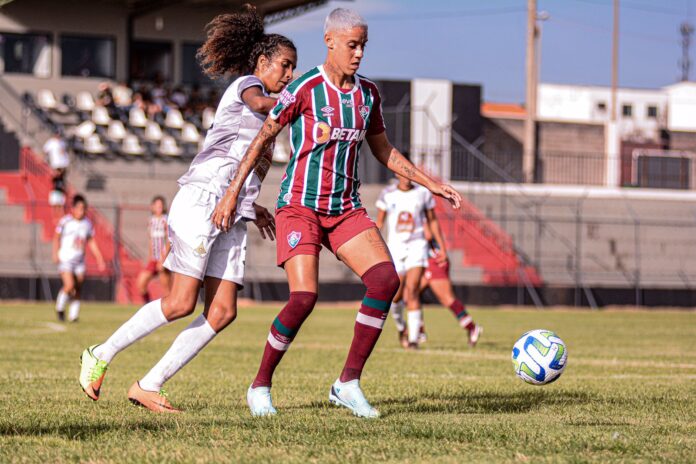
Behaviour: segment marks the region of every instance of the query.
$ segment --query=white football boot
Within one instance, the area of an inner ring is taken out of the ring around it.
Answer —
[[[250,409],[252,416],[257,417],[277,415],[277,411],[272,404],[272,399],[270,389],[270,387],[261,386],[254,388],[250,386],[247,393],[247,403]]]
[[[331,387],[329,395],[329,400],[332,404],[345,407],[351,410],[355,416],[366,418],[379,418],[380,412],[371,406],[365,397],[360,387],[358,378],[344,383],[337,380]]]

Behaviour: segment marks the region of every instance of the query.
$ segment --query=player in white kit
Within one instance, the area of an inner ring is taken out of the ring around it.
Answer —
[[[429,245],[424,234],[424,224],[428,224],[434,238],[444,251],[445,245],[434,210],[435,202],[430,191],[421,186],[415,184],[403,176],[397,175],[398,184],[386,187],[381,193],[376,204],[379,211],[376,223],[380,230],[386,221],[388,238],[387,243],[402,283],[395,297],[390,311],[396,323],[402,345],[411,348],[417,348],[422,320],[422,309],[420,299],[420,283],[428,262]],[[404,302],[408,310],[406,323],[403,317]],[[442,254],[446,260],[446,254]]]
[[[171,277],[170,273],[164,266],[164,261],[169,251],[170,245],[167,226],[168,218],[165,198],[159,195],[154,197],[150,205],[151,213],[147,228],[149,237],[148,257],[146,267],[139,274],[137,280],[138,289],[145,303],[151,300],[148,290],[148,284],[154,277],[158,276],[162,287],[163,295],[165,295],[169,292]]]
[[[61,218],[57,224],[54,236],[52,253],[54,262],[57,263],[63,285],[57,296],[56,307],[57,315],[60,322],[65,320],[65,306],[70,301],[68,320],[74,323],[79,319],[81,288],[85,278],[85,267],[86,250],[87,246],[96,258],[99,269],[103,270],[105,266],[103,258],[94,238],[94,229],[92,223],[86,216],[87,203],[84,197],[80,195],[74,195],[72,202],[72,208],[70,213]]]
[[[172,247],[163,265],[172,272],[172,285],[169,295],[146,304],[102,344],[91,346],[83,352],[80,379],[83,390],[92,400],[97,400],[107,367],[116,354],[161,326],[193,313],[201,286],[205,289],[204,312],[180,333],[169,350],[150,372],[130,387],[128,397],[131,402],[157,412],[179,412],[168,400],[162,390],[162,385],[193,358],[222,330],[235,319],[237,293],[243,283],[247,221],[254,221],[264,237],[274,238],[275,229],[272,215],[265,209],[255,204],[261,183],[270,165],[272,153],[267,152],[246,180],[233,226],[228,232],[221,232],[211,221],[211,215],[237,169],[242,157],[276,102],[268,93],[278,93],[290,82],[297,59],[295,46],[288,38],[275,34],[265,34],[262,20],[253,7],[247,5],[238,13],[219,15],[205,27],[209,37],[197,53],[205,72],[213,78],[230,73],[242,75],[227,88],[217,108],[213,125],[207,134],[202,150],[194,159],[188,172],[179,179],[180,189],[173,201],[169,214],[169,235]]]

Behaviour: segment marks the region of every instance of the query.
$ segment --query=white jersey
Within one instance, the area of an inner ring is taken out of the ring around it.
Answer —
[[[435,201],[430,191],[423,187],[414,184],[413,188],[407,191],[400,190],[395,184],[383,189],[376,203],[377,208],[387,213],[386,221],[388,234],[388,244],[390,249],[418,240],[424,240],[424,223],[426,219],[425,212],[435,208]]]
[[[181,186],[191,184],[222,198],[248,147],[260,130],[266,118],[263,114],[252,112],[244,103],[241,97],[243,91],[254,86],[260,87],[264,94],[268,95],[260,79],[254,75],[240,77],[231,84],[224,93],[217,109],[212,127],[208,131],[202,149],[193,160],[189,170],[177,181]],[[252,171],[239,194],[237,213],[246,218],[255,219],[253,204],[259,194],[261,182],[257,174]]]
[[[80,220],[75,219],[72,215],[68,214],[59,221],[56,227],[56,233],[60,234],[60,246],[58,254],[60,263],[75,262],[83,262],[85,257],[85,251],[86,243],[94,234],[93,224],[86,217]]]
[[[50,137],[43,146],[43,151],[47,154],[51,168],[56,169],[68,167],[70,163],[69,156],[67,152],[66,144],[62,139],[55,137]]]

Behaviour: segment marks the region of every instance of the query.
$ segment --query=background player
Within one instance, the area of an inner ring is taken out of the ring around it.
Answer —
[[[260,132],[249,147],[226,193],[213,214],[213,222],[223,230],[228,230],[239,206],[237,199],[247,175],[284,126],[289,124],[292,153],[279,193],[276,218],[278,230],[277,262],[287,273],[290,290],[289,301],[272,324],[258,373],[247,393],[247,401],[253,415],[258,416],[275,414],[270,392],[273,372],[317,301],[319,252],[323,243],[360,278],[367,288],[354,328],[354,336],[343,371],[330,389],[329,398],[332,403],[349,408],[355,415],[375,418],[380,414],[369,404],[358,383],[364,367],[380,335],[391,301],[399,286],[399,280],[387,248],[379,232],[361,204],[358,192],[359,182],[357,169],[359,148],[366,138],[373,154],[391,170],[413,179],[459,206],[460,196],[452,187],[435,182],[416,168],[391,145],[386,137],[379,93],[374,83],[356,74],[362,60],[367,40],[367,25],[361,16],[350,10],[339,8],[332,11],[326,19],[324,40],[328,50],[324,64],[308,71],[283,91]]]
[[[391,310],[403,346],[417,349],[422,322],[422,307],[420,299],[420,285],[428,259],[429,246],[424,234],[424,224],[428,224],[434,238],[444,251],[445,245],[434,210],[435,202],[431,193],[423,187],[412,183],[408,178],[397,174],[398,184],[386,187],[381,193],[376,204],[378,209],[377,226],[381,229],[386,222],[388,235],[387,242],[401,283],[398,291],[393,300]],[[403,317],[404,301],[407,308],[407,324]],[[446,260],[448,256],[444,253],[437,258]]]
[[[468,332],[468,343],[474,347],[483,331],[483,327],[475,323],[472,318],[468,313],[464,304],[455,295],[450,277],[450,268],[449,261],[445,248],[441,246],[441,242],[434,239],[435,235],[426,224],[424,232],[429,245],[429,249],[428,266],[421,280],[419,292],[422,293],[425,289],[429,287],[442,306],[449,308],[458,321],[460,326]],[[425,336],[423,325],[421,325],[422,332],[422,336]]]
[[[205,288],[204,311],[174,341],[171,347],[147,375],[132,385],[128,393],[129,401],[157,412],[177,412],[162,392],[162,385],[198,354],[213,338],[236,318],[236,302],[238,289],[242,287],[246,246],[246,220],[254,220],[262,235],[274,239],[273,219],[266,209],[255,204],[261,181],[266,175],[272,155],[271,149],[265,151],[253,174],[244,176],[238,211],[230,228],[223,233],[211,221],[211,215],[239,164],[240,158],[262,125],[266,114],[277,103],[266,92],[279,92],[290,80],[297,61],[295,45],[282,35],[264,33],[263,21],[252,6],[245,5],[239,13],[218,15],[206,27],[207,39],[197,54],[208,76],[218,77],[228,74],[242,74],[226,90],[218,106],[212,128],[207,132],[203,148],[192,161],[189,171],[179,179],[180,189],[173,201],[168,222],[172,246],[164,264],[173,274],[171,292],[166,296],[146,304],[102,344],[90,347],[83,352],[80,382],[85,394],[97,401],[107,367],[116,354],[163,325],[191,314],[195,308],[201,286]]]
[[[137,280],[138,288],[143,298],[144,302],[150,301],[150,296],[148,290],[148,284],[155,276],[159,276],[164,295],[168,294],[170,283],[170,272],[164,266],[164,261],[169,251],[170,245],[168,234],[166,200],[161,196],[155,196],[151,203],[151,216],[148,225],[149,245],[148,250],[148,257],[146,266],[140,273]]]
[[[54,262],[57,263],[63,285],[57,296],[56,308],[58,319],[63,322],[65,318],[64,310],[66,305],[70,301],[68,319],[72,322],[76,322],[79,316],[80,306],[81,288],[85,278],[85,267],[86,247],[88,247],[95,257],[100,271],[105,269],[104,261],[101,253],[94,238],[94,229],[92,223],[86,216],[87,204],[85,198],[80,194],[73,196],[71,212],[59,220],[54,235],[52,253]]]

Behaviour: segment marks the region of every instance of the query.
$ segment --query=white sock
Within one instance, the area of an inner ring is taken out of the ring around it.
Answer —
[[[398,331],[401,332],[405,330],[406,326],[403,315],[404,305],[403,301],[399,301],[399,302],[391,304],[390,311]]]
[[[72,322],[78,319],[80,310],[80,300],[74,300],[69,304],[69,309],[68,320]]]
[[[161,302],[161,298],[143,305],[133,316],[114,332],[108,340],[94,349],[93,353],[99,359],[107,362],[111,362],[115,355],[124,349],[168,322],[162,311]]]
[[[409,343],[417,343],[421,327],[422,313],[421,308],[416,310],[410,310],[407,312],[408,324],[408,337]]]
[[[197,355],[216,335],[216,333],[207,320],[204,315],[201,314],[185,329],[176,338],[170,348],[156,365],[139,382],[141,388],[148,391],[159,391],[164,383],[174,375]]]
[[[69,299],[69,295],[62,290],[60,290],[57,296],[56,305],[56,311],[59,312],[63,312],[67,303]]]

